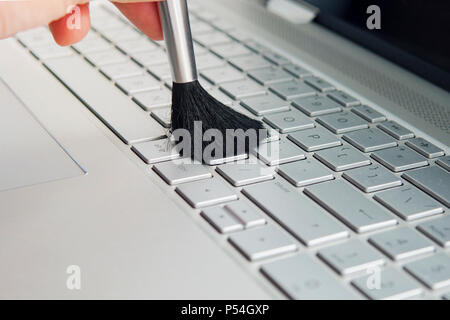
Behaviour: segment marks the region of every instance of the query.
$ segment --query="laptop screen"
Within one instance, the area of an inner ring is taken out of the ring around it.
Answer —
[[[303,0],[320,9],[320,13],[316,19],[317,22],[383,56],[426,79],[450,91],[450,29],[449,25],[450,13],[450,0]],[[378,14],[377,8],[368,11],[369,6],[376,5],[380,9]]]

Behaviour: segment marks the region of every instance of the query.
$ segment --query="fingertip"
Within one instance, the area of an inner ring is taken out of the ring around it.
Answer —
[[[72,12],[60,19],[52,22],[49,24],[49,28],[53,36],[56,43],[61,46],[68,46],[78,42],[82,40],[86,36],[90,28],[90,24],[89,5],[88,3],[79,5],[74,6]]]

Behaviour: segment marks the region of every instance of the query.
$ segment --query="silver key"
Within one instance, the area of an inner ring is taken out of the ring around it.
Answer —
[[[360,240],[353,239],[339,245],[322,249],[318,251],[318,256],[332,267],[337,272],[342,275],[346,275],[367,270],[384,264],[385,262],[382,256],[376,251],[366,244],[359,241]]]
[[[228,204],[223,208],[231,214],[239,221],[243,224],[245,228],[249,228],[266,224],[266,220],[261,214],[241,200],[239,201],[235,201]]]
[[[198,70],[202,71],[206,69],[215,68],[223,66],[227,63],[223,60],[215,55],[211,53],[207,53],[198,57],[196,61]]]
[[[160,109],[156,109],[152,110],[151,115],[154,119],[164,127],[166,128],[170,128],[171,122],[171,108],[164,108]]]
[[[289,104],[276,96],[272,94],[263,95],[256,97],[250,98],[246,98],[241,101],[241,105],[256,115],[262,115],[284,111],[288,111],[290,109]]]
[[[202,21],[198,20],[191,22],[191,30],[193,35],[196,36],[206,33],[215,32],[216,30],[210,25]]]
[[[48,29],[49,28],[43,27],[39,27],[37,28],[21,32],[16,35],[16,36],[21,43],[27,47],[39,46],[53,43],[53,38],[51,34]]]
[[[267,165],[272,166],[298,160],[305,159],[306,157],[305,153],[298,147],[291,142],[286,139],[282,139],[276,141],[260,144],[258,148],[254,152],[257,157]]]
[[[378,127],[398,140],[403,140],[407,139],[412,138],[414,137],[414,133],[404,127],[400,125],[394,121],[388,121],[378,125]]]
[[[267,52],[263,54],[264,58],[276,65],[281,66],[285,65],[290,63],[290,61],[286,58],[279,54],[274,52]]]
[[[359,100],[358,100],[352,96],[342,91],[333,91],[329,93],[328,92],[328,97],[329,97],[343,106],[348,107],[356,106],[360,104]]]
[[[407,184],[399,188],[378,193],[373,198],[405,220],[410,221],[438,214],[443,212],[443,207],[437,201],[410,185]]]
[[[382,114],[370,107],[366,105],[361,105],[363,106],[359,106],[352,108],[352,112],[353,112],[367,121],[374,123],[386,121],[386,117]]]
[[[215,54],[225,59],[236,58],[234,57],[244,56],[252,54],[252,51],[251,51],[240,43],[233,42],[233,43],[224,44],[215,46],[212,46],[211,49]]]
[[[118,28],[120,29],[115,28],[102,31],[102,35],[112,42],[117,42],[129,40],[135,40],[141,38],[141,35],[136,31],[132,28],[128,26],[123,27],[125,28]]]
[[[212,176],[211,172],[204,167],[203,165],[194,163],[190,164],[169,162],[158,164],[153,167],[153,170],[167,182],[168,184],[173,185],[211,178]]]
[[[270,90],[275,93],[282,98],[286,100],[290,100],[301,97],[305,97],[313,95],[317,93],[313,88],[307,85],[303,82],[298,80],[293,80],[289,81],[276,83],[270,85]]]
[[[103,74],[108,78],[114,81],[125,78],[139,76],[144,74],[144,70],[137,65],[131,61],[122,63],[105,65],[100,70],[102,74]]]
[[[231,106],[233,102],[228,96],[218,89],[215,88],[207,90],[210,94],[213,97],[220,102],[227,106]]]
[[[444,170],[437,166],[432,166],[430,167],[416,170],[405,173],[401,176],[407,180],[429,194],[448,207],[450,207],[450,173]]]
[[[157,90],[138,93],[133,96],[133,100],[139,104],[142,108],[149,111],[156,108],[170,107],[172,102],[172,95],[170,91],[164,88],[161,90]]]
[[[169,141],[168,139],[164,139],[160,140],[152,141],[138,144],[132,146],[132,150],[145,162],[149,164],[173,160],[180,158],[180,154]]]
[[[309,118],[299,111],[295,110],[291,110],[291,111],[273,114],[274,115],[268,115],[263,118],[263,120],[274,128],[280,130],[281,133],[286,133],[305,129],[314,128],[315,126],[314,122]]]
[[[393,147],[397,147],[397,142],[395,139],[376,128],[370,128],[354,132],[346,133],[342,138],[360,150],[364,152],[370,152]]]
[[[307,160],[293,162],[281,165],[277,170],[279,174],[285,178],[296,187],[299,187],[326,181],[334,179],[333,175],[330,171],[317,161],[313,159],[305,159]]]
[[[297,249],[297,245],[286,235],[279,229],[273,226],[265,226],[260,228],[252,229],[232,235],[228,238],[229,242],[234,246],[250,261],[255,261],[289,252],[295,251]]]
[[[433,256],[416,261],[406,264],[404,268],[407,271],[424,284],[431,289],[436,290],[450,285],[450,257],[446,254],[442,252],[434,255]]]
[[[326,92],[331,91],[335,89],[333,85],[326,81],[318,77],[314,76],[304,77],[305,82],[318,90],[322,92]]]
[[[150,51],[138,52],[131,55],[132,59],[142,66],[145,67],[150,67],[154,65],[158,65],[165,64],[168,62],[168,58],[166,53],[162,50],[153,50],[155,51]]]
[[[139,38],[141,39],[131,40],[121,41],[116,44],[117,47],[122,51],[127,54],[134,54],[140,52],[145,52],[159,50],[158,46],[146,38]]]
[[[298,78],[300,78],[311,75],[311,72],[307,70],[302,67],[291,63],[291,64],[284,65],[283,68],[285,70],[291,74]]]
[[[196,35],[194,38],[195,41],[205,47],[208,47],[221,44],[228,43],[232,42],[232,39],[225,34],[221,32],[217,31],[212,31],[214,32],[209,32],[204,34]]]
[[[87,54],[86,53],[85,57],[89,62],[95,66],[97,66],[101,67],[110,64],[114,64],[126,62],[129,58],[116,49],[111,49],[107,51],[96,52]]]
[[[355,190],[342,180],[336,180],[306,187],[304,192],[315,200],[340,219],[356,232],[361,233],[395,225],[398,221],[380,206],[368,199],[361,193]]]
[[[148,71],[154,76],[160,80],[166,80],[171,78],[171,70],[169,64],[163,64],[165,65],[160,65],[152,66]]]
[[[394,172],[398,172],[416,168],[428,165],[428,161],[422,156],[407,147],[402,146],[393,148],[377,151],[371,154],[371,157],[384,165]]]
[[[258,55],[253,54],[251,55],[242,56],[231,58],[229,61],[231,64],[240,70],[246,72],[257,69],[269,67],[271,66],[270,62]]]
[[[348,237],[349,233],[344,227],[321,208],[286,182],[281,180],[275,180],[253,186],[244,187],[243,192],[245,195],[293,235],[308,246],[312,246]]]
[[[305,150],[309,152],[337,146],[339,146],[343,143],[336,136],[332,134],[327,130],[322,127],[315,127],[317,128],[299,131],[288,134],[288,139],[289,139],[301,147]]]
[[[257,53],[261,53],[270,52],[271,50],[267,47],[256,41],[251,39],[251,40],[245,42],[245,46]]]
[[[338,104],[332,100],[324,96],[314,96],[310,97],[302,98],[293,100],[293,104],[295,107],[311,117],[313,117],[342,111],[342,107]]]
[[[352,113],[347,111],[323,116],[317,118],[317,121],[336,134],[341,134],[347,132],[368,128],[368,123],[363,120]]]
[[[371,163],[370,159],[363,155],[359,151],[348,145],[341,146],[324,150],[318,151],[313,156],[318,159],[323,163],[335,171],[340,171],[347,170],[364,166],[370,165]]]
[[[261,269],[262,273],[266,276],[280,288],[286,296],[292,299],[305,300],[319,300],[323,299],[330,300],[341,300],[354,299],[358,298],[355,294],[342,286],[329,272],[325,267],[306,254],[302,253],[294,256],[263,265]]]
[[[437,160],[436,163],[448,171],[450,171],[450,156],[446,156]]]
[[[450,247],[450,216],[448,215],[420,224],[417,228],[426,235],[433,240],[443,247]]]
[[[243,224],[239,221],[232,215],[221,207],[215,207],[202,210],[201,215],[203,217],[218,231],[223,234],[238,231],[245,229],[244,228]]]
[[[290,74],[283,70],[275,67],[271,67],[267,68],[259,69],[249,72],[249,76],[258,82],[263,85],[269,85],[274,83],[288,81],[293,79],[293,78]]]
[[[225,164],[217,167],[216,171],[220,174],[233,185],[237,187],[273,179],[274,175],[273,169],[261,165],[257,163],[233,163],[229,164]]]
[[[221,90],[223,91],[235,100],[254,96],[263,95],[266,93],[265,88],[261,86],[255,82],[251,80],[245,79],[240,81],[228,83],[221,85]]]
[[[434,252],[435,249],[433,244],[414,230],[410,229],[407,227],[401,227],[394,230],[376,234],[369,238],[369,242],[380,250],[392,259],[397,261],[419,255]]]
[[[96,20],[92,19],[91,25],[95,28],[96,31],[101,32],[111,29],[121,29],[125,27],[125,25],[122,21],[109,13],[107,15],[101,18]]]
[[[250,41],[251,41],[252,37],[247,33],[240,30],[233,30],[229,32],[228,31],[228,35],[235,40],[240,42],[243,43]]]
[[[193,182],[177,186],[176,191],[179,194],[194,208],[201,208],[235,200],[238,199],[237,195],[221,180],[217,178],[214,178],[205,180]]]
[[[348,171],[343,174],[343,177],[355,185],[366,193],[373,192],[402,185],[401,179],[380,165],[374,164],[369,166]]]
[[[234,68],[228,65],[226,65],[226,66],[218,68],[216,68],[205,70],[201,72],[201,75],[211,82],[215,84],[220,84],[233,81],[241,80],[245,79],[245,78],[244,74],[243,74]]]
[[[117,80],[116,85],[122,90],[126,93],[130,95],[146,91],[157,90],[161,90],[161,84],[156,80],[146,73],[145,75],[130,77],[122,79]]]
[[[389,267],[381,271],[380,276],[380,287],[369,286],[371,285],[370,279],[371,275],[365,276],[352,281],[352,284],[362,292],[369,298],[373,300],[394,300],[411,299],[421,294],[423,289],[403,273],[392,267]]]
[[[81,41],[77,43],[72,46],[76,51],[82,54],[86,54],[95,52],[111,50],[112,46],[109,42],[102,38],[98,37],[97,39],[87,40]]]
[[[68,47],[59,47],[58,45],[54,44],[49,44],[51,45],[34,46],[31,50],[32,54],[36,57],[42,61],[54,58],[57,58],[70,56],[74,54],[73,50],[72,50]]]
[[[405,144],[410,147],[424,156],[428,158],[434,158],[439,157],[444,155],[444,151],[433,144],[429,142],[422,138],[413,138],[406,141]]]

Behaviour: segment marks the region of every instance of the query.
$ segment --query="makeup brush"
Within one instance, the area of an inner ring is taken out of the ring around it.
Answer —
[[[187,5],[186,0],[167,0],[159,3],[159,9],[164,37],[171,67],[173,83],[172,92],[171,133],[173,133],[178,129],[184,129],[189,132],[191,139],[191,157],[197,160],[204,160],[201,154],[194,150],[200,143],[194,140],[200,138],[193,133],[201,122],[202,144],[202,151],[211,143],[203,140],[203,133],[210,129],[215,129],[221,132],[223,140],[214,142],[222,145],[223,155],[231,156],[238,151],[235,147],[230,150],[228,143],[234,143],[238,141],[225,141],[227,137],[231,139],[227,133],[227,129],[235,130],[241,129],[245,132],[249,129],[253,129],[256,133],[256,145],[262,139],[267,137],[267,133],[261,122],[250,118],[221,103],[209,94],[199,83],[195,59]],[[245,151],[248,152],[251,143],[242,135],[233,137],[245,143]]]

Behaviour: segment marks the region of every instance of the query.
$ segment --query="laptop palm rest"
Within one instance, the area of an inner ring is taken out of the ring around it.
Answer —
[[[85,173],[82,168],[78,165],[48,132],[41,125],[26,107],[5,83],[0,77],[0,192],[3,191],[81,175]]]

